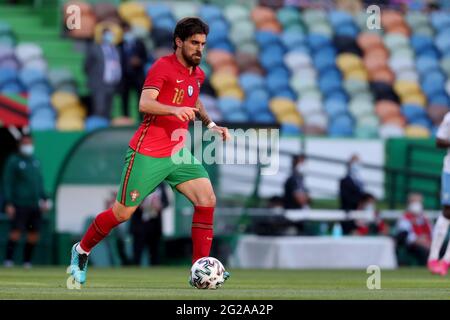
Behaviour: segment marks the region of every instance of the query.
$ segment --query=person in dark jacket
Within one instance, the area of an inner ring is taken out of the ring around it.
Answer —
[[[27,233],[27,238],[24,249],[23,256],[24,267],[31,267],[32,255],[35,246],[39,239],[39,231],[42,219],[42,213],[48,210],[48,206],[47,197],[44,191],[43,180],[41,172],[40,163],[33,155],[34,149],[32,137],[28,135],[23,135],[20,140],[19,145],[19,153],[11,154],[6,162],[4,170],[4,184],[3,188],[4,192],[5,211],[11,222],[11,227],[7,244],[4,265],[8,267],[14,266],[13,259],[15,248],[23,233]]]
[[[353,155],[349,161],[347,165],[347,172],[346,176],[342,179],[340,181],[339,196],[340,194],[340,208],[346,211],[357,210],[359,206],[363,196],[365,192],[364,187],[361,176],[361,166],[359,158],[357,155]]]
[[[124,24],[123,27],[124,34],[122,43],[120,45],[122,72],[122,79],[120,87],[122,103],[123,114],[125,117],[129,117],[129,97],[130,91],[135,93],[139,99],[142,88],[145,78],[145,72],[144,68],[148,58],[147,52],[144,43],[133,34],[129,24]]]
[[[292,160],[292,172],[291,176],[287,179],[284,185],[284,209],[300,209],[308,207],[310,203],[310,198],[307,190],[304,184],[304,176],[305,159],[306,159],[304,155],[295,155]]]

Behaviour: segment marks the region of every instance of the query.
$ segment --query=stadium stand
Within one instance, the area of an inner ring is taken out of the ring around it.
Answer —
[[[147,69],[156,58],[171,52],[171,33],[177,20],[188,15],[199,16],[210,25],[206,58],[201,65],[209,78],[201,95],[208,110],[216,120],[229,123],[278,124],[283,134],[294,135],[303,134],[336,137],[383,138],[396,137],[429,137],[434,135],[438,124],[450,107],[450,17],[444,3],[441,8],[430,11],[419,1],[412,1],[403,16],[395,5],[382,10],[381,29],[369,30],[366,24],[367,17],[361,2],[338,1],[335,7],[318,8],[301,1],[260,1],[256,5],[235,1],[220,5],[215,2],[163,2],[77,1],[82,13],[81,29],[68,30],[60,23],[58,28],[42,27],[38,15],[23,15],[27,8],[2,5],[0,20],[0,93],[27,94],[30,113],[30,122],[33,129],[84,130],[111,125],[107,121],[90,117],[82,101],[87,94],[82,66],[83,42],[98,39],[103,27],[113,25],[117,43],[122,39],[121,21],[128,22],[137,36],[144,40],[147,49],[152,57],[147,64]],[[70,1],[61,6],[61,11],[74,2]]]

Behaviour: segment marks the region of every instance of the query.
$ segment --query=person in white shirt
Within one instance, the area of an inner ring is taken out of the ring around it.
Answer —
[[[446,275],[450,266],[450,246],[447,246],[444,256],[440,261],[439,257],[440,251],[447,234],[450,223],[450,111],[445,116],[436,133],[436,146],[439,148],[444,148],[448,150],[448,152],[444,159],[441,186],[441,194],[442,214],[440,214],[434,226],[431,247],[427,265],[429,270],[434,274]]]

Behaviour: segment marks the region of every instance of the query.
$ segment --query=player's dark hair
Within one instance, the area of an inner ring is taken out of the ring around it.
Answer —
[[[180,20],[177,24],[174,31],[173,36],[173,48],[175,51],[177,47],[175,40],[177,37],[184,41],[193,35],[198,34],[203,34],[208,35],[209,31],[209,26],[199,18],[195,17],[188,17]]]

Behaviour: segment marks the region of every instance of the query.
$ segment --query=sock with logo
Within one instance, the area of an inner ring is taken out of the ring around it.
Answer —
[[[214,207],[194,206],[194,211],[192,223],[192,238],[193,250],[192,263],[193,263],[200,258],[204,257],[209,256],[213,238],[213,225]]]

